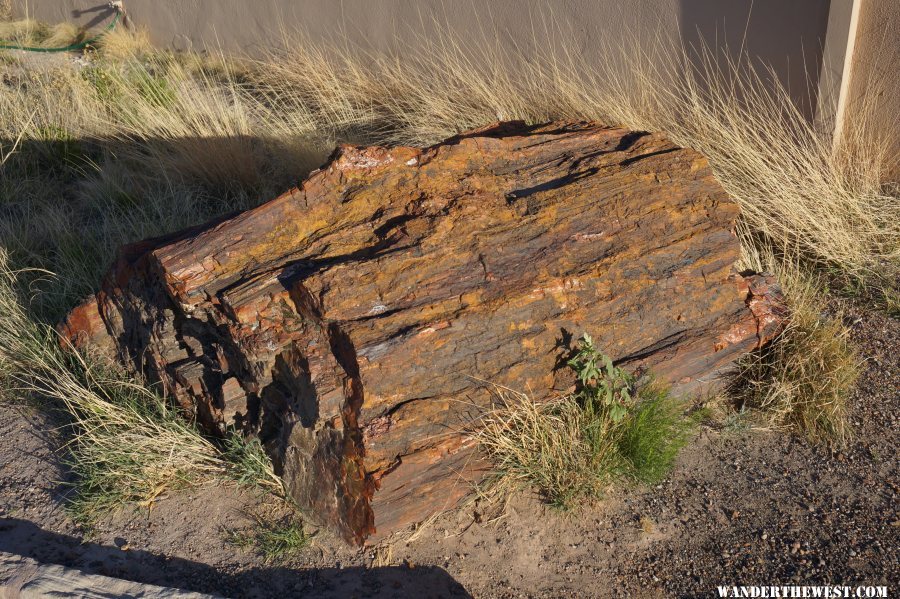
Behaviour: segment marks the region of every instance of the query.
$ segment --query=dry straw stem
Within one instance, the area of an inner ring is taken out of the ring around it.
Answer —
[[[393,544],[388,542],[376,546],[372,551],[372,561],[370,567],[377,568],[388,567],[394,565],[395,559],[393,549]]]

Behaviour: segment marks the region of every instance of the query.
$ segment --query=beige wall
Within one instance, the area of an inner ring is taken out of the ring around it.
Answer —
[[[839,127],[838,135],[846,134],[848,130],[858,126],[863,114],[869,113],[874,121],[876,130],[882,137],[889,163],[886,179],[900,183],[900,0],[857,0],[860,4],[855,46],[850,62],[850,70],[846,85],[846,104]]]
[[[830,0],[528,0],[125,0],[125,6],[134,23],[148,27],[156,44],[182,49],[220,46],[228,50],[257,53],[263,48],[280,43],[282,30],[302,30],[314,40],[349,40],[363,48],[404,54],[422,47],[422,37],[434,37],[436,29],[449,29],[459,42],[476,50],[486,44],[499,43],[530,54],[550,43],[560,44],[591,61],[602,61],[604,43],[625,44],[627,36],[653,41],[657,36],[691,45],[704,41],[721,49],[728,45],[732,52],[742,49],[763,63],[770,65],[810,116],[815,106],[822,53],[828,21]],[[109,9],[100,0],[12,0],[17,16],[27,13],[49,22],[72,20],[82,24],[98,23],[109,17]]]

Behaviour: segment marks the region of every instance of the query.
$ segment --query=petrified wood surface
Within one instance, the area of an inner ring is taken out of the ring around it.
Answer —
[[[738,356],[768,339],[780,326],[778,296],[768,277],[733,273],[739,249],[732,229],[739,209],[718,184],[704,158],[657,135],[568,122],[535,127],[508,122],[455,137],[431,148],[342,147],[298,188],[246,213],[177,234],[124,247],[98,294],[71,313],[64,326],[71,339],[105,348],[156,380],[208,429],[222,431],[227,424],[258,432],[295,498],[322,522],[354,542],[391,532],[455,504],[479,470],[464,429],[491,398],[483,380],[547,397],[572,383],[558,363],[567,339],[587,331],[614,360],[631,368],[649,368],[678,392],[696,392],[715,385],[718,374]]]

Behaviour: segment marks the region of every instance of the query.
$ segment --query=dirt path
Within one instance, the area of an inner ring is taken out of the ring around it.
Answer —
[[[356,552],[323,535],[291,566],[268,567],[259,557],[226,544],[223,530],[249,526],[260,500],[252,494],[229,488],[209,488],[165,498],[150,512],[124,512],[103,522],[87,544],[61,508],[64,474],[51,449],[59,443],[42,417],[6,407],[0,414],[0,550],[98,573],[150,583],[239,597],[297,596],[370,597],[378,596],[489,597],[555,596],[709,597],[717,584],[772,584],[776,583],[889,585],[893,595],[900,580],[897,447],[900,440],[900,322],[883,316],[850,311],[855,338],[868,362],[855,394],[851,418],[856,435],[840,453],[773,432],[706,429],[683,454],[669,480],[654,488],[619,492],[599,505],[566,516],[547,509],[532,497],[515,497],[500,521],[476,521],[477,505],[443,515],[408,542],[398,540],[379,557],[394,566],[373,568],[373,550]]]

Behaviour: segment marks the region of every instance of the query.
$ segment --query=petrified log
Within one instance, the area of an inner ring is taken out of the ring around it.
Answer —
[[[297,502],[352,543],[394,531],[452,505],[470,489],[466,479],[479,475],[470,438],[462,431],[491,398],[481,380],[549,396],[572,383],[559,358],[569,337],[588,332],[615,361],[632,369],[648,368],[680,394],[712,388],[724,367],[774,334],[781,322],[777,293],[768,277],[732,272],[740,248],[732,230],[739,209],[714,178],[705,158],[658,135],[568,122],[533,127],[506,122],[458,136],[430,148],[342,147],[299,187],[253,210],[178,234],[125,246],[97,295],[72,312],[63,327],[71,340],[103,347],[153,379],[212,432],[231,424],[259,435]]]

